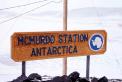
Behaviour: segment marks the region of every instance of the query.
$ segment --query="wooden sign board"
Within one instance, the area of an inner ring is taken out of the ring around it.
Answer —
[[[99,54],[103,54],[106,50],[106,41],[107,33],[103,30],[84,30],[82,31],[67,31],[49,32],[18,32],[13,34],[11,38],[11,42],[12,44],[11,49],[12,59],[18,62],[19,61],[23,61],[36,60],[40,59],[57,58],[70,57],[77,56],[92,55]]]

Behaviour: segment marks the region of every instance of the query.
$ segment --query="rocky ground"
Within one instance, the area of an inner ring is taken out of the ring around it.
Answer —
[[[101,77],[102,78],[90,77],[88,81],[86,78],[80,77],[79,78],[80,74],[81,73],[75,72],[74,72],[72,73],[67,76],[68,75],[58,76],[53,77],[49,76],[45,76],[47,75],[43,76],[39,75],[40,74],[34,73],[30,74],[28,77],[23,75],[19,77],[18,78],[13,80],[14,81],[9,81],[12,82],[122,82],[122,79],[109,79],[105,76]]]

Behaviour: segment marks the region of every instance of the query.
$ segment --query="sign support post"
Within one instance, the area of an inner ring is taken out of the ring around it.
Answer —
[[[86,79],[89,80],[90,68],[90,56],[87,56],[86,63]]]
[[[64,0],[64,4],[62,5],[64,5],[63,10],[63,31],[67,31],[67,6],[68,0]],[[67,58],[63,58],[63,75],[67,75]]]
[[[24,61],[22,61],[22,76],[26,76],[26,62]]]

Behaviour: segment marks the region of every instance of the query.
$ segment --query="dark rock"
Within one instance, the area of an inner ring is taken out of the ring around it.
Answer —
[[[75,71],[76,72],[71,73],[68,77],[73,81],[71,82],[74,82],[78,79],[80,74],[79,73]]]
[[[91,82],[98,82],[98,80],[95,76],[94,78],[92,78]]]
[[[91,82],[87,80],[88,79],[83,78],[79,78],[74,82]]]
[[[106,78],[105,76],[101,78],[97,81],[100,82],[108,82],[107,76]]]
[[[39,74],[35,73],[33,73],[29,75],[28,78],[30,80],[35,80],[33,79],[42,80],[42,78]]]

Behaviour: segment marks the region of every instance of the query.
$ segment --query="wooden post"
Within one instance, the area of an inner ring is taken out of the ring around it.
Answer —
[[[63,7],[63,31],[67,31],[67,5],[68,1],[66,0],[64,0]],[[64,58],[63,61],[63,75],[67,75],[67,58]]]

